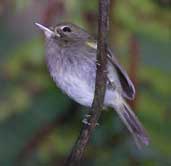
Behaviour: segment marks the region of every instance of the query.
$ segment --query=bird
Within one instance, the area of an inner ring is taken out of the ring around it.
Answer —
[[[81,27],[71,23],[60,23],[53,27],[49,28],[39,23],[35,23],[38,28],[44,33],[45,39],[45,49],[46,53],[45,60],[51,77],[58,87],[66,94],[72,99],[78,103],[86,107],[91,107],[93,102],[94,94],[95,90],[96,68],[97,59],[96,61],[97,47],[97,40]],[[119,63],[112,51],[108,46],[107,48],[107,63],[106,70],[107,74],[106,89],[104,99],[104,107],[109,107],[116,111],[120,118],[127,128],[132,135],[135,142],[137,146],[141,148],[149,144],[149,138],[146,131],[129,105],[127,104],[126,99],[133,100],[135,96],[135,88],[126,71]]]

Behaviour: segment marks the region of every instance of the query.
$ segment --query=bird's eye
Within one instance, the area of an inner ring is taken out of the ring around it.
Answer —
[[[62,28],[63,32],[71,32],[71,28],[66,26]]]

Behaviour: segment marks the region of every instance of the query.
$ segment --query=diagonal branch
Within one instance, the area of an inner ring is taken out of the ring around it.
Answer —
[[[106,73],[107,53],[107,35],[109,24],[108,26],[109,20],[109,12],[110,0],[99,0],[99,9],[98,30],[98,41],[97,60],[97,64],[101,64],[97,66],[96,78],[95,91],[95,95],[91,111],[90,109],[91,116],[88,122],[89,122],[90,125],[83,125],[79,136],[65,164],[65,166],[75,166],[79,165],[81,159],[85,150],[87,144],[96,126],[98,120],[101,114],[101,111],[103,107],[104,96],[105,92],[106,84]]]

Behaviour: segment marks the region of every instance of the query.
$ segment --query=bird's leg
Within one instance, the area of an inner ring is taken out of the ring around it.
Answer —
[[[100,66],[100,62],[99,64],[96,60],[96,64],[99,66]]]
[[[90,117],[91,117],[91,114],[86,114],[83,120],[82,119],[82,123],[87,125],[91,125],[92,124],[88,122]],[[99,126],[99,123],[96,123],[96,126]]]
[[[91,116],[90,114],[86,114],[84,117],[84,119],[82,121],[83,124],[90,125],[90,123],[88,121]]]

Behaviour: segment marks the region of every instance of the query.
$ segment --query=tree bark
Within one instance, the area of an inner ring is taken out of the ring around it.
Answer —
[[[104,97],[106,85],[106,73],[107,53],[107,36],[109,28],[109,12],[110,0],[99,0],[99,7],[98,28],[98,36],[97,57],[97,67],[96,76],[95,93],[93,103],[90,112],[91,117],[87,120],[89,124],[84,124],[79,135],[77,140],[67,160],[66,161],[65,166],[75,166],[79,165],[87,144],[95,128],[99,118],[101,114],[101,111],[103,108]]]

